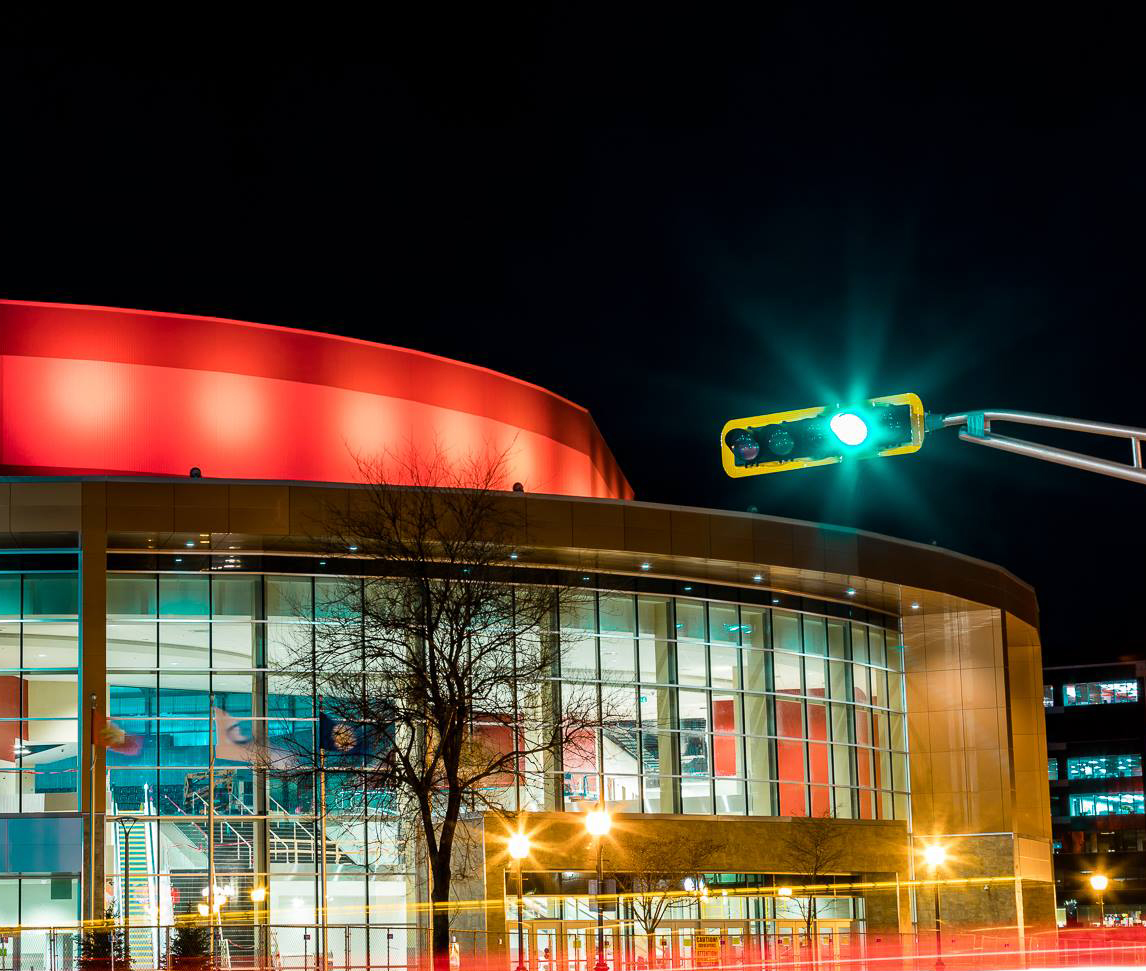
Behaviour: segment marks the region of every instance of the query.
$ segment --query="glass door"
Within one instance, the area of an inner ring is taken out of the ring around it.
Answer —
[[[565,951],[567,971],[588,971],[590,966],[589,959],[590,953],[593,949],[594,928],[572,925],[570,921],[565,923]]]
[[[531,948],[532,953],[535,957],[535,965],[536,971],[565,971],[561,966],[561,926],[559,922],[533,922],[530,928]]]

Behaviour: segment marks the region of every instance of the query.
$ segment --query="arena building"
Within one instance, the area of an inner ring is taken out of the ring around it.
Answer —
[[[217,319],[88,307],[0,301],[0,678],[0,823],[5,829],[0,915],[20,952],[59,969],[74,958],[67,927],[106,910],[131,919],[130,946],[138,964],[161,960],[175,917],[196,911],[211,886],[224,901],[217,944],[236,967],[260,955],[292,963],[324,947],[332,966],[403,966],[424,947],[424,874],[386,839],[387,820],[319,826],[315,785],[264,773],[218,745],[217,735],[315,737],[314,699],[285,691],[274,675],[276,654],[297,628],[322,623],[323,584],[370,572],[359,558],[315,552],[312,518],[317,507],[355,491],[355,458],[400,442],[479,441],[510,449],[513,475],[523,486],[522,583],[561,574],[584,589],[581,608],[560,617],[560,680],[621,691],[628,706],[597,735],[595,753],[514,781],[507,805],[525,812],[534,844],[519,873],[500,817],[467,819],[482,849],[457,926],[459,950],[515,962],[516,889],[523,890],[523,941],[532,969],[583,971],[597,962],[595,892],[601,889],[606,962],[694,962],[712,939],[730,955],[798,943],[813,898],[815,934],[828,944],[933,929],[935,880],[941,880],[944,928],[1043,930],[1055,921],[1038,613],[1033,590],[1001,568],[946,551],[847,529],[764,516],[638,502],[588,412],[561,397],[501,374],[425,354],[322,334]],[[635,920],[621,862],[636,847],[668,842],[707,846],[708,855],[671,880],[674,898],[651,930]],[[817,872],[794,859],[792,834],[813,830],[839,849]],[[602,802],[612,815],[610,832],[594,838],[582,822]],[[929,870],[922,850],[942,845],[947,859]]]

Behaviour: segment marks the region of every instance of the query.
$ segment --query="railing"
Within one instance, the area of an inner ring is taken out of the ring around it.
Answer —
[[[870,933],[816,934],[810,944],[802,934],[743,938],[705,934],[702,920],[695,931],[677,941],[688,941],[689,952],[647,956],[644,933],[615,937],[605,956],[609,971],[907,971],[930,971],[937,966],[952,971],[1021,971],[1027,969],[1146,967],[1146,928],[1028,933],[1022,942],[1011,928],[943,935],[941,959],[933,932],[904,935]],[[454,928],[449,957],[431,970],[428,928],[409,925],[330,924],[322,947],[323,928],[316,924],[253,924],[247,921],[255,942],[252,953],[234,954],[217,926],[214,930],[215,967],[254,971],[363,971],[368,968],[402,971],[515,971],[518,958],[506,948],[516,942],[512,922],[497,935]],[[0,968],[27,971],[79,971],[79,928],[63,927],[0,929]],[[586,947],[569,947],[572,937],[560,921],[547,921],[550,945],[540,946],[541,934],[527,934],[525,971],[590,971],[595,961]],[[133,926],[131,932],[152,934],[159,969],[171,968],[168,957],[176,932],[172,926]],[[154,967],[136,954],[133,969],[140,971]],[[224,931],[239,923],[225,920]],[[592,946],[593,928],[584,942]]]

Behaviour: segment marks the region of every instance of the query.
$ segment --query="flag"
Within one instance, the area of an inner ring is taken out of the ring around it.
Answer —
[[[99,734],[100,741],[104,747],[121,755],[138,755],[142,748],[142,736],[129,733],[105,716],[105,722]]]

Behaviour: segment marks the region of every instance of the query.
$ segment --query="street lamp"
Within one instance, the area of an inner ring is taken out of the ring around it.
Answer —
[[[1100,913],[1100,918],[1099,922],[1100,926],[1105,926],[1103,894],[1107,887],[1109,882],[1107,877],[1102,874],[1095,874],[1090,877],[1089,881],[1092,888],[1097,894]]]
[[[526,971],[524,959],[523,906],[523,891],[522,860],[530,853],[530,845],[528,837],[523,832],[516,832],[510,838],[508,844],[508,850],[511,857],[516,860],[517,880],[517,898],[516,902],[517,916],[517,939],[518,961],[516,971]]]
[[[598,808],[586,814],[585,823],[587,831],[596,839],[597,905],[597,958],[593,971],[608,971],[608,966],[604,956],[604,943],[603,912],[601,898],[603,879],[603,838],[611,830],[611,818],[606,809]]]
[[[925,847],[923,855],[926,865],[930,868],[935,892],[935,933],[937,953],[935,968],[939,971],[944,967],[942,954],[940,887],[938,876],[938,868],[945,862],[947,854],[943,846],[935,844]]]

